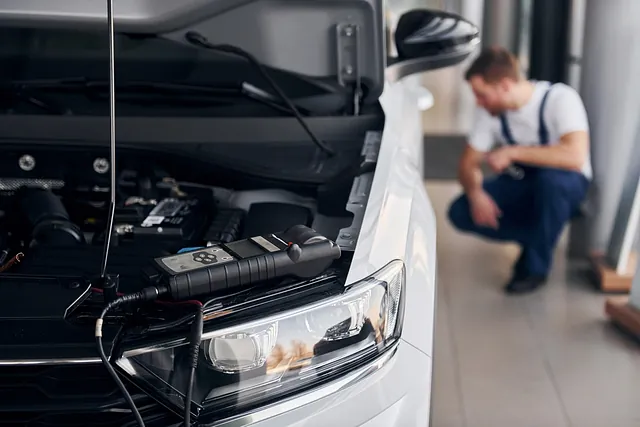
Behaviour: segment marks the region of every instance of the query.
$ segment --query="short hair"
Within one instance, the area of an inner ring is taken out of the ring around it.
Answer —
[[[488,83],[496,83],[505,78],[511,79],[517,81],[521,79],[520,69],[518,59],[510,52],[506,49],[501,47],[491,47],[483,49],[467,70],[465,74],[465,78],[468,82],[473,76],[480,76]]]

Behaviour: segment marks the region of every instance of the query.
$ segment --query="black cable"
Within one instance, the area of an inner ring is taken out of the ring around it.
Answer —
[[[101,337],[96,337],[97,344],[98,350],[101,360],[116,383],[121,391],[125,399],[130,407],[133,414],[137,422],[140,427],[146,427],[140,413],[135,404],[130,394],[116,372],[109,362],[106,355],[104,351]]]
[[[187,324],[191,322],[194,317],[193,313],[174,320],[151,324],[143,329],[145,333],[161,332],[173,329]]]
[[[188,382],[187,388],[187,392],[185,398],[184,426],[185,427],[191,427],[191,419],[190,421],[191,413],[191,406],[194,384],[196,368],[191,366]]]
[[[218,45],[210,42],[201,34],[195,31],[188,31],[185,36],[186,40],[193,45],[207,49],[221,52],[241,57],[249,61],[259,72],[262,76],[292,112],[300,124],[316,146],[322,151],[330,156],[335,156],[335,151],[324,142],[319,139],[308,126],[296,107],[293,103],[270,76],[264,66],[254,56],[242,49],[231,45],[222,44]]]
[[[146,427],[140,413],[135,404],[129,392],[109,361],[104,350],[102,340],[102,328],[106,314],[112,309],[120,305],[131,302],[148,301],[155,299],[159,294],[158,288],[153,287],[148,287],[139,292],[132,294],[122,296],[114,300],[105,306],[99,318],[96,320],[95,333],[97,348],[102,362],[111,376],[114,380],[122,393],[130,408],[137,422],[140,427]]]
[[[203,307],[199,306],[194,321],[191,328],[189,353],[191,362],[189,375],[185,397],[184,427],[191,427],[191,407],[196,371],[198,364],[199,349],[201,343],[203,327]]]

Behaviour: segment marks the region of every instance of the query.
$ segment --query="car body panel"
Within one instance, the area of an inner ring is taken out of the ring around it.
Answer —
[[[418,108],[418,97],[414,88],[415,80],[401,80],[386,85],[380,100],[386,116],[378,162],[353,259],[347,278],[348,283],[362,279],[380,268],[393,259],[402,259],[406,267],[406,306],[403,339],[432,357],[435,302],[436,270],[436,231],[434,211],[423,184],[422,166],[423,156],[423,135],[421,113]]]

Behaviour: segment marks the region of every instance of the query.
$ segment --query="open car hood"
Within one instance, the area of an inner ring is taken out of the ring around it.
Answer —
[[[310,77],[330,80],[346,87],[364,86],[364,101],[375,101],[381,93],[386,79],[397,79],[409,74],[452,65],[467,57],[474,49],[479,39],[478,29],[458,16],[440,11],[411,11],[399,19],[397,32],[402,38],[393,40],[388,29],[386,3],[381,0],[309,1],[295,0],[114,0],[116,31],[131,34],[155,35],[185,44],[185,33],[196,30],[214,42],[235,45],[251,53],[267,66]],[[0,6],[0,27],[13,26],[28,27],[73,28],[105,26],[106,0],[4,0]],[[391,58],[386,52],[397,50],[398,55]],[[389,65],[392,70],[391,74],[385,72]],[[395,44],[392,49],[387,49],[390,42]]]

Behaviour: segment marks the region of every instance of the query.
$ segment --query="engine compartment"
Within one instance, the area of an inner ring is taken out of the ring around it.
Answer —
[[[349,215],[328,219],[319,214],[316,200],[284,190],[264,189],[236,191],[224,188],[177,182],[174,178],[160,174],[146,174],[126,169],[119,175],[117,204],[114,217],[114,226],[107,272],[119,275],[121,292],[133,292],[145,285],[144,268],[152,258],[175,253],[184,248],[209,246],[218,243],[226,243],[253,236],[277,232],[298,224],[310,227],[318,227],[330,238],[335,239],[340,228],[348,226],[352,219]],[[28,180],[13,183],[15,188],[1,192],[0,248],[6,273],[30,275],[95,277],[100,271],[105,235],[108,203],[102,188],[52,188],[53,182]],[[8,189],[10,181],[4,180],[4,187]]]
[[[116,213],[106,273],[118,276],[118,292],[131,294],[149,286],[148,268],[155,258],[175,253],[183,249],[279,232],[293,225],[306,225],[339,245],[343,256],[324,274],[311,280],[288,279],[272,285],[248,288],[246,293],[225,295],[224,307],[267,301],[258,308],[261,316],[280,307],[308,303],[342,291],[368,199],[380,147],[384,115],[364,115],[356,117],[340,116],[317,128],[320,136],[340,148],[340,155],[318,162],[312,143],[288,129],[297,129],[292,118],[282,118],[291,126],[269,119],[238,119],[234,129],[227,127],[231,121],[207,117],[207,130],[186,120],[170,128],[119,119],[119,137],[116,164]],[[5,358],[15,361],[95,358],[94,322],[106,303],[98,287],[110,194],[110,167],[104,139],[98,138],[103,121],[85,122],[80,118],[55,117],[45,126],[36,120],[28,126],[15,122],[2,131],[21,130],[19,135],[2,138],[3,155],[0,161],[0,248],[4,265],[18,255],[21,261],[12,263],[0,275],[3,298],[0,311],[0,345]],[[105,352],[117,351],[123,338],[119,324],[133,325],[134,336],[144,340],[171,333],[184,333],[184,318],[193,318],[193,306],[157,303],[143,306],[134,314],[117,312],[105,321],[103,336]],[[201,300],[206,304],[221,296]],[[42,133],[30,137],[30,130]],[[240,321],[232,316],[227,321]]]

